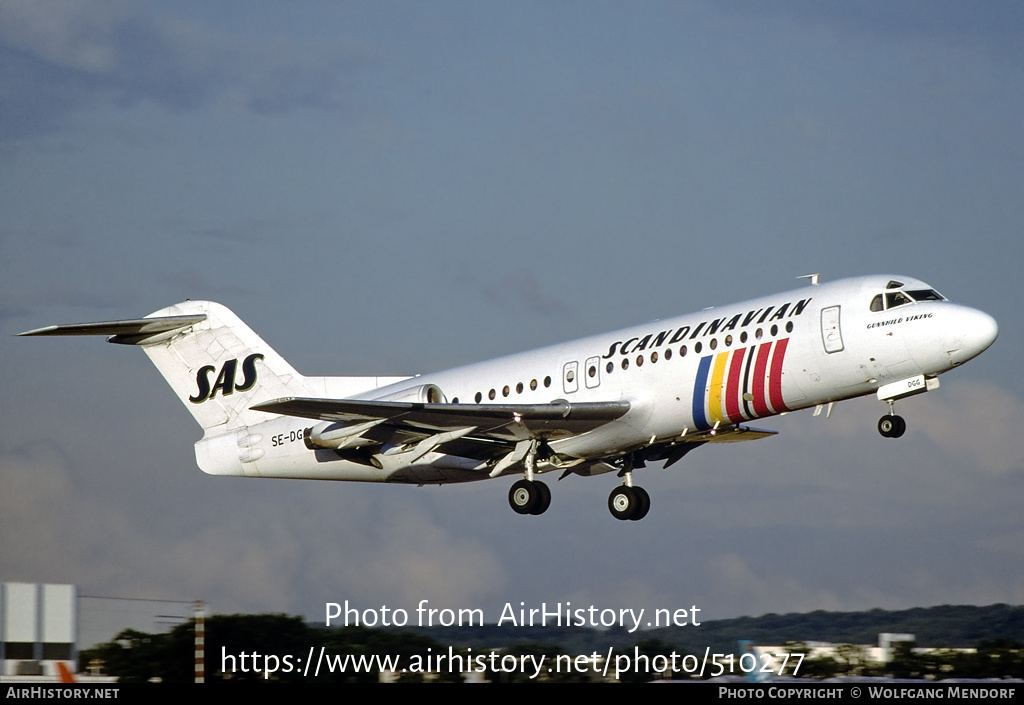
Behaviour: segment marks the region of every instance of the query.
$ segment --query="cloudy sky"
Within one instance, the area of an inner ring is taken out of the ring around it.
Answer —
[[[556,2],[174,2],[0,0],[0,355],[4,361],[0,434],[0,581],[75,582],[86,594],[208,601],[214,611],[280,611],[320,618],[328,600],[358,605],[480,607],[494,620],[504,602],[566,601],[610,607],[699,607],[705,619],[778,612],[1024,602],[1024,375],[1018,360],[1024,260],[1024,7],[1014,2]],[[196,468],[192,446],[201,432],[139,350],[85,338],[21,339],[12,334],[47,324],[138,317],[186,298],[218,300],[234,310],[303,373],[412,375],[799,286],[794,277],[812,272],[826,279],[884,271],[912,275],[998,318],[1001,337],[985,355],[944,377],[941,390],[898,405],[910,428],[899,442],[880,438],[874,424],[886,406],[870,398],[840,403],[829,421],[799,412],[760,424],[781,431],[776,438],[695,452],[669,470],[648,467],[636,476],[652,495],[652,511],[643,522],[616,522],[605,507],[614,476],[551,482],[554,500],[543,517],[519,517],[507,507],[508,480],[430,488],[209,477]]]

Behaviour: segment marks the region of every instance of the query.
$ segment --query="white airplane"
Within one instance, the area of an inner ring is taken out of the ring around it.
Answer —
[[[306,377],[297,372],[227,308],[212,302],[186,301],[139,319],[46,327],[21,336],[109,334],[108,342],[141,346],[204,430],[195,452],[200,469],[214,475],[432,484],[472,481],[508,475],[521,476],[508,493],[511,507],[520,514],[541,514],[548,508],[552,493],[536,476],[553,471],[584,476],[615,472],[623,480],[607,501],[612,515],[621,520],[641,520],[651,506],[647,492],[633,483],[633,470],[652,460],[670,466],[701,444],[759,439],[776,432],[748,428],[743,422],[815,406],[815,415],[837,401],[873,393],[890,408],[877,424],[882,436],[901,437],[907,425],[892,407],[896,400],[937,388],[937,376],[980,354],[995,341],[999,327],[989,314],[950,302],[923,281],[901,276],[878,275],[818,284],[815,274],[810,287],[416,377]]]

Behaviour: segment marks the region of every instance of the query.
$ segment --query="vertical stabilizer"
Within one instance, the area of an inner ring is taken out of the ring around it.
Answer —
[[[205,319],[188,327],[157,339],[139,343],[181,400],[205,430],[218,433],[267,420],[267,414],[249,410],[250,406],[258,402],[288,396],[300,396],[310,394],[304,378],[233,313],[223,305],[202,301],[187,301],[153,313],[148,318],[205,314]],[[110,342],[123,342],[114,338]]]

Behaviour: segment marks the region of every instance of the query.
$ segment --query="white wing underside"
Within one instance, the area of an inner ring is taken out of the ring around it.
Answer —
[[[626,414],[631,407],[628,401],[589,402],[575,404],[562,400],[547,404],[438,404],[346,399],[282,398],[252,406],[253,410],[336,423],[338,431],[364,429],[358,435],[362,440],[378,444],[398,445],[418,443],[433,438],[438,441],[432,448],[469,458],[487,459],[506,456],[524,441],[549,442],[597,430]],[[689,449],[706,442],[730,442],[762,438],[777,432],[730,425],[710,431],[686,434],[652,443],[642,450],[643,458],[654,460],[671,459],[683,448]]]

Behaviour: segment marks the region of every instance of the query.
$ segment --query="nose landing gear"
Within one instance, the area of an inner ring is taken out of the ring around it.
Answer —
[[[894,413],[894,400],[887,400],[889,405],[890,413],[880,418],[878,422],[878,431],[883,437],[890,438],[899,438],[906,432],[906,422],[902,417]]]
[[[902,436],[906,429],[906,422],[901,416],[895,415],[887,415],[880,418],[878,422],[878,428],[879,432],[883,437],[890,438],[898,438]]]

